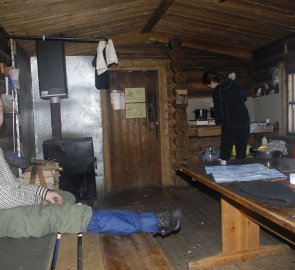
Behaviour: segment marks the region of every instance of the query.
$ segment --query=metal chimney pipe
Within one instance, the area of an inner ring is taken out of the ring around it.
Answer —
[[[61,140],[62,138],[61,116],[60,101],[60,97],[56,96],[52,97],[50,97],[50,101],[51,117],[52,135],[52,140]]]

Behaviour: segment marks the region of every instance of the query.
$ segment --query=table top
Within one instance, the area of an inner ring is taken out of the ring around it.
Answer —
[[[201,183],[221,194],[221,197],[231,201],[236,204],[239,209],[243,209],[247,214],[255,216],[254,219],[265,219],[260,222],[269,222],[279,226],[288,231],[293,242],[295,242],[295,207],[284,207],[262,202],[242,196],[236,192],[236,187],[239,183],[235,182],[227,183],[216,183],[211,177],[205,173],[205,167],[208,163],[203,164],[195,165],[183,165],[179,166],[179,171],[191,177],[196,181]],[[274,168],[283,173],[287,174],[291,172],[295,172],[295,160],[286,158],[281,158],[275,161],[273,160],[248,159],[242,160],[234,160],[227,163],[230,165],[238,164],[261,163],[270,168]],[[213,162],[209,165],[218,165],[218,162],[214,163]],[[280,181],[288,181],[288,179]]]

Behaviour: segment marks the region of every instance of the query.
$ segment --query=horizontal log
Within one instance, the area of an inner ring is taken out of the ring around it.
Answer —
[[[275,55],[282,55],[284,52],[284,46],[282,41],[280,41],[268,45],[268,46],[261,48],[253,52],[253,60],[254,62],[271,58]]]
[[[188,97],[191,98],[203,98],[212,97],[212,90],[206,89],[190,89],[189,94],[188,92]]]
[[[208,94],[212,93],[212,90],[207,88],[202,82],[203,81],[192,81],[194,82],[190,82],[190,86],[188,94],[189,94],[190,97],[193,93],[195,94],[199,94],[203,93],[204,94]],[[246,79],[238,79],[236,80],[239,85],[246,91],[248,91],[252,90],[255,84],[254,79],[250,78]]]
[[[174,124],[173,129],[176,134],[179,133],[187,133],[188,131],[188,123],[185,121],[181,122],[178,122]]]
[[[173,61],[170,63],[170,67],[173,72],[179,72],[183,71],[184,67],[184,63],[181,61],[175,61],[177,60]]]
[[[180,48],[182,47],[182,43],[181,39],[177,38],[174,38],[169,41],[169,46],[172,48]]]
[[[188,74],[185,72],[176,72],[173,77],[173,81],[177,84],[181,83],[185,83],[186,82],[188,78]]]
[[[178,133],[180,134],[177,134],[174,140],[174,144],[178,147],[180,147],[187,148],[189,144],[189,139],[187,134],[183,133]]]
[[[177,121],[184,122],[182,121],[187,121],[187,114],[185,109],[179,109],[175,110],[175,111],[173,115],[175,120]]]
[[[187,77],[187,81],[188,83],[192,81],[202,81],[202,79],[204,72],[208,69],[203,69],[205,70],[199,70],[191,71],[193,70],[188,71],[184,71]],[[229,70],[218,70],[215,72],[221,72],[227,75],[228,74],[232,72],[235,72],[236,74],[236,78],[240,79],[241,78],[251,78],[251,76],[248,71],[244,70],[246,69],[240,70],[233,69]]]
[[[201,82],[203,81],[193,81],[195,82],[190,82],[190,88],[193,89],[199,89],[201,90],[207,87]]]
[[[186,110],[187,106],[188,108],[188,103],[185,103],[177,104],[175,99],[172,103],[172,106],[176,109],[181,109]]]
[[[210,69],[215,70],[221,70],[225,67],[229,68],[234,69],[237,67],[245,69],[250,69],[252,64],[252,62],[248,62],[236,61],[232,60],[234,59],[228,60],[210,59],[196,59],[186,58],[182,60],[184,64],[185,68],[200,67],[206,68],[210,67]]]
[[[149,55],[162,56],[162,57],[166,56],[167,57],[169,52],[168,51],[167,47],[163,46],[159,46],[155,47],[151,46],[131,46],[127,47],[121,46],[116,46],[116,52],[120,55],[131,55],[129,56],[138,55],[143,55],[141,56]]]
[[[266,58],[262,60],[256,61],[255,60],[254,65],[253,67],[254,71],[258,71],[262,69],[266,69],[268,68],[277,66],[278,64],[279,63],[285,60],[284,55],[282,52],[281,54],[277,54],[270,57]]]
[[[169,55],[170,59],[174,60],[178,60],[180,59],[181,61],[182,57],[183,59],[184,53],[181,48],[172,48],[174,49],[170,50]]]
[[[180,161],[187,160],[189,155],[189,152],[187,148],[178,148],[175,152],[175,159],[176,161]]]

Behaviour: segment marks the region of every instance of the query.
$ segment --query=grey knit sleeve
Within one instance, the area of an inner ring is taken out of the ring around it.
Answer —
[[[0,208],[3,209],[15,207],[20,206],[41,204],[46,195],[49,190],[37,185],[30,185],[24,184],[17,180],[15,176],[12,173],[5,159],[4,158],[2,149],[0,147]]]

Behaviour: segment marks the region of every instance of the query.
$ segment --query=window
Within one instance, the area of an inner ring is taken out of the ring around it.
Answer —
[[[288,82],[288,90],[287,103],[288,107],[287,112],[287,132],[290,134],[295,135],[295,73],[293,72],[294,73],[289,73],[287,74]]]

